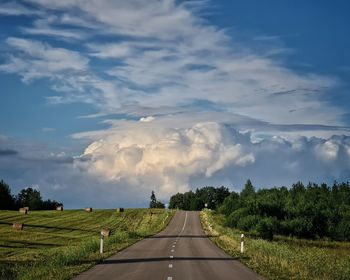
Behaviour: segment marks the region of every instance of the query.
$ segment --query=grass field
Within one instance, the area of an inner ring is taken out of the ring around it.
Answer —
[[[333,280],[341,280],[350,279],[350,243],[325,241],[320,240],[316,241],[296,239],[278,236],[271,242],[260,239],[245,237],[245,254],[239,253],[240,243],[240,236],[241,232],[224,226],[224,216],[208,211],[202,211],[201,216],[202,224],[214,243],[232,256],[237,258],[258,273],[268,279],[297,279],[308,280],[312,279]]]
[[[0,211],[0,279],[69,279],[99,262],[103,259],[141,239],[158,232],[166,226],[174,213],[166,210],[132,209],[127,209],[122,213],[118,213],[114,210],[95,210],[91,213],[80,210],[50,211],[30,211],[28,215],[22,215],[15,211]],[[99,255],[99,239],[101,229],[106,227],[112,229],[111,237],[105,238],[105,251],[104,255]],[[24,223],[24,231],[15,231],[12,227],[13,222]]]

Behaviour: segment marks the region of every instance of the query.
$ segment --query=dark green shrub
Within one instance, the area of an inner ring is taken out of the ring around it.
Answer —
[[[277,231],[278,227],[278,221],[276,218],[268,217],[266,218],[262,218],[257,224],[255,228],[255,230],[259,237],[263,238],[264,239],[272,241],[274,233]]]
[[[246,231],[250,231],[254,229],[258,223],[261,218],[260,216],[254,215],[250,215],[243,217],[238,221],[237,226],[240,229]]]

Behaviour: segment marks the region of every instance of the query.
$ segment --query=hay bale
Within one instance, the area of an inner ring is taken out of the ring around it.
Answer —
[[[56,209],[56,211],[63,211],[63,206],[58,206]]]
[[[23,231],[23,224],[19,223],[13,223],[12,228],[13,226],[13,229],[21,231],[22,229]]]
[[[124,212],[124,208],[117,208],[116,210],[118,213],[123,212]]]
[[[21,214],[28,214],[28,210],[26,206],[25,208],[20,208],[19,211]]]
[[[86,210],[84,211],[88,212],[92,212],[92,208],[90,207],[84,209]]]
[[[107,228],[101,230],[101,235],[103,235],[105,237],[109,237],[111,233],[111,230]]]

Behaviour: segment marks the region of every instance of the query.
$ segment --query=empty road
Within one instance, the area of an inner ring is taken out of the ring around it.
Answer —
[[[200,223],[198,212],[192,212],[178,211],[166,229],[154,236],[143,240],[133,245],[111,257],[104,262],[83,273],[76,278],[76,280],[118,279],[137,280],[143,279],[152,280],[175,280],[179,279],[184,280],[189,279],[200,280],[213,279],[211,280],[225,279],[229,280],[239,279],[243,280],[254,279],[262,279],[261,277],[237,261],[233,259],[218,248],[205,236]]]

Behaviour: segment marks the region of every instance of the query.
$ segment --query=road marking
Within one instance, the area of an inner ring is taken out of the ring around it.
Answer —
[[[186,212],[185,219],[181,233],[184,231],[186,225],[187,217],[188,212]]]
[[[170,258],[174,258],[174,256],[170,256]]]
[[[173,264],[169,264],[169,268],[173,268]]]
[[[171,251],[172,252],[174,252],[173,248]]]
[[[175,245],[171,246],[174,248],[175,248]]]
[[[167,280],[172,280],[172,277],[167,277]]]

